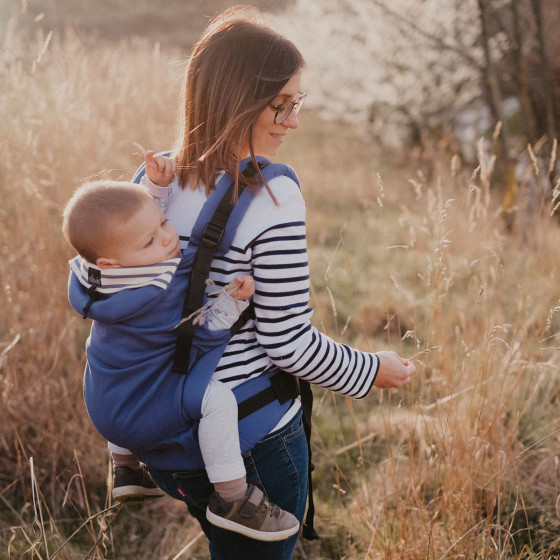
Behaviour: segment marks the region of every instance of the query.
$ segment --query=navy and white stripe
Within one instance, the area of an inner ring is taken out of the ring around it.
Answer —
[[[361,352],[334,341],[311,325],[312,310],[308,304],[310,286],[305,223],[305,204],[297,184],[288,177],[280,176],[268,182],[279,204],[275,205],[268,193],[263,190],[256,196],[237,230],[230,249],[224,256],[213,260],[210,276],[217,286],[223,286],[242,274],[250,274],[254,277],[256,291],[253,298],[256,319],[250,322],[232,339],[220,361],[214,377],[232,387],[275,366],[320,386],[354,398],[362,398],[369,392],[375,379],[379,363],[376,354]],[[183,239],[188,239],[197,216],[206,198],[203,189],[182,189],[175,183],[170,187],[168,200],[164,202],[167,217]]]
[[[152,285],[163,289],[167,288],[176,271],[181,259],[179,257],[152,265],[129,267],[102,269],[84,259],[74,259],[70,261],[70,267],[82,285],[89,289],[93,284],[97,286],[96,291],[104,294],[115,293],[125,289],[137,288]],[[92,283],[91,278],[92,271],[97,281]]]

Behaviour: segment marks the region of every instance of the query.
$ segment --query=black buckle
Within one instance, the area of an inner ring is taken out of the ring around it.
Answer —
[[[202,235],[201,244],[208,248],[212,249],[216,247],[222,238],[224,233],[224,229],[221,225],[214,222],[208,222],[204,230]]]

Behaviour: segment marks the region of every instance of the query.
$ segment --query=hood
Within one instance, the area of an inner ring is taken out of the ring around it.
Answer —
[[[117,322],[131,316],[140,311],[145,311],[147,307],[153,305],[160,295],[165,292],[176,272],[181,259],[175,258],[155,265],[136,267],[128,267],[108,269],[101,269],[78,256],[70,261],[69,296],[69,301],[76,311],[84,316],[98,321],[109,322]]]

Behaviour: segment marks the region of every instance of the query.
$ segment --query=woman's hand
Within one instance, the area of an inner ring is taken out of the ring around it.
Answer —
[[[394,351],[375,352],[379,359],[379,368],[377,376],[373,385],[380,389],[387,388],[399,387],[409,382],[411,378],[416,372],[416,366],[407,359],[399,357]]]
[[[146,174],[151,181],[156,185],[162,187],[168,186],[176,170],[176,161],[175,159],[160,155],[156,155],[153,151],[149,150],[144,155]]]

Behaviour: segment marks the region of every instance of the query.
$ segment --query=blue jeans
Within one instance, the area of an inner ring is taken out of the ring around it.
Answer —
[[[247,472],[247,482],[260,487],[271,502],[295,515],[301,522],[305,513],[307,486],[308,450],[300,412],[290,424],[273,435],[266,437],[251,450],[244,455],[244,461]],[[213,487],[209,481],[205,471],[182,471],[176,472],[150,469],[150,473],[158,486],[172,497],[185,502],[189,511],[198,521],[209,540],[209,547],[212,560],[288,560],[292,558],[298,535],[283,541],[271,542],[258,541],[211,525],[206,518],[206,509]]]

